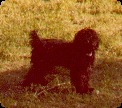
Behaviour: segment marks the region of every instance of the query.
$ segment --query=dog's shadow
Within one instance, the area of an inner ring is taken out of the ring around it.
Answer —
[[[30,66],[24,66],[20,68],[15,70],[9,70],[1,72],[0,73],[0,92],[4,94],[10,94],[14,92],[15,93],[19,93],[24,92],[22,91],[26,89],[22,87],[22,83],[26,74],[28,73]],[[52,80],[55,74],[56,75],[60,73],[63,77],[61,77],[61,80],[64,80],[64,82],[68,80],[69,80],[69,73],[68,69],[66,69],[63,67],[58,66],[56,67],[55,67],[51,75],[49,76],[47,76],[48,81],[49,80]],[[65,78],[67,79],[64,79]]]
[[[29,69],[28,67],[24,68],[24,67],[17,70],[11,70],[5,71],[0,73],[0,92],[4,94],[4,93],[7,94],[11,94],[11,92],[13,92],[17,93],[22,91],[21,84],[24,78],[24,77],[28,71]],[[101,60],[100,58],[98,62],[97,60],[97,62],[94,69],[93,70],[92,75],[91,75],[93,79],[89,79],[91,80],[91,84],[93,82],[92,86],[93,84],[93,87],[98,78],[96,77],[104,77],[98,72],[100,71],[109,69],[108,66],[110,66],[110,70],[112,66],[113,68],[111,69],[115,69],[115,73],[118,69],[119,71],[118,70],[119,74],[118,72],[119,76],[121,74],[122,76],[122,73],[119,72],[122,71],[122,59],[114,60],[110,61],[103,58]],[[57,70],[60,71],[60,70],[61,69]]]
[[[94,70],[93,68],[93,73],[91,74],[91,78],[92,86],[100,87],[101,88],[105,86],[106,84],[107,83],[108,83],[108,86],[116,85],[117,83],[117,79],[118,81],[121,80],[122,74],[122,58],[99,58],[98,60],[97,58],[95,65],[96,63]],[[104,81],[108,81],[109,82],[104,83],[102,82]]]
[[[16,93],[21,92],[22,88],[21,89],[21,84],[25,74],[26,74],[29,68],[28,67],[24,68],[26,67],[22,67],[22,68],[17,69],[19,70],[9,70],[1,72],[0,73],[0,92],[4,94],[4,93],[7,94],[13,92],[18,92]]]

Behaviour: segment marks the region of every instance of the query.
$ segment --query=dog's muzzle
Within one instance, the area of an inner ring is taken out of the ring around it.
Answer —
[[[86,55],[91,57],[93,55],[91,51],[90,53],[87,53]]]

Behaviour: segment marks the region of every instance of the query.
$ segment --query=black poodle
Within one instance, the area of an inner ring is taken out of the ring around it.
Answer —
[[[45,78],[46,75],[51,73],[49,72],[56,66],[63,66],[69,69],[70,71],[71,84],[75,86],[76,90],[76,92],[83,94],[84,93],[88,93],[93,91],[93,88],[89,88],[89,84],[88,84],[90,72],[90,69],[93,65],[95,58],[95,50],[97,50],[99,43],[99,39],[96,32],[92,29],[88,28],[84,28],[76,33],[73,41],[69,42],[63,41],[64,40],[48,39],[43,39],[39,38],[39,37],[35,31],[32,31],[30,34],[32,40],[30,41],[32,48],[32,52],[31,61],[32,65],[28,73],[25,77],[23,84],[24,88],[26,86],[30,86],[31,83],[46,85],[47,84],[47,80]]]

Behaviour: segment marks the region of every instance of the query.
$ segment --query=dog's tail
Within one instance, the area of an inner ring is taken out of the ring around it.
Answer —
[[[41,42],[41,40],[37,34],[35,30],[34,30],[30,32],[31,41],[30,42],[31,46],[35,48],[37,45],[38,47]]]

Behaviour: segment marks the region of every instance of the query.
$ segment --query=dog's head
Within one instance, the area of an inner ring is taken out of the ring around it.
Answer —
[[[79,47],[86,48],[87,51],[87,49],[92,50],[97,50],[97,49],[99,45],[99,39],[96,32],[92,29],[88,28],[85,28],[81,30],[76,33],[75,36],[74,41],[73,41],[76,46]]]

